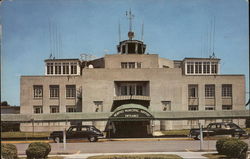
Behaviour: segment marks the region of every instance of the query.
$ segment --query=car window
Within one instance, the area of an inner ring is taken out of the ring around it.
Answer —
[[[227,127],[227,125],[223,124],[222,123],[221,128],[226,129]]]
[[[216,126],[217,128],[221,128],[221,124],[217,124]]]
[[[75,128],[74,126],[71,130],[72,132],[76,132],[77,130],[76,126]]]
[[[209,126],[211,127],[209,128],[215,129],[216,127],[216,125],[214,124]]]
[[[86,127],[82,127],[81,130],[83,131],[87,131],[89,129]]]

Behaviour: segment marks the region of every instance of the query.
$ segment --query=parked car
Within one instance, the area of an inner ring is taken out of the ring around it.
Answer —
[[[237,125],[233,123],[223,122],[219,122],[215,123],[210,123],[207,127],[202,129],[203,137],[213,136],[218,135],[229,135],[233,137],[237,137],[239,138],[243,136],[248,136],[248,134],[242,129]],[[199,140],[200,138],[200,129],[191,129],[190,132],[189,136],[194,139]]]
[[[103,137],[103,133],[100,130],[93,126],[89,125],[82,125],[78,126],[73,126],[69,127],[67,131],[66,132],[66,139],[78,139],[87,138],[90,142],[94,142],[98,141],[98,138],[102,138]],[[51,137],[54,141],[55,142],[62,142],[63,140],[63,131],[53,131],[50,135],[50,139]]]

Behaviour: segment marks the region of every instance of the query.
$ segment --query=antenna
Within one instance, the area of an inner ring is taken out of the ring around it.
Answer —
[[[121,31],[120,26],[120,22],[119,20],[118,27],[118,31],[119,39],[119,43],[121,40]]]
[[[144,39],[144,20],[142,23],[142,30],[141,41],[145,40]]]
[[[214,17],[213,21],[214,19],[214,23],[213,28],[214,26],[213,31],[213,55],[215,55],[214,50],[215,46],[214,48],[215,42],[215,15]]]
[[[132,19],[135,17],[132,13],[130,8],[129,13],[126,11],[126,16],[128,17],[129,21],[129,30],[128,34],[129,40],[133,40],[132,39],[134,36],[134,32],[132,32]]]

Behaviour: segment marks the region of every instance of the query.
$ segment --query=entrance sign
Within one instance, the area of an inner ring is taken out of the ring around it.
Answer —
[[[129,118],[139,118],[152,117],[152,115],[148,112],[144,110],[136,108],[126,108],[128,109],[123,109],[116,112],[111,116],[114,117]]]

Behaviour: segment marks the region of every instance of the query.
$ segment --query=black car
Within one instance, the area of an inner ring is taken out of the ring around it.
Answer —
[[[210,136],[221,135],[229,135],[233,137],[239,137],[237,138],[244,136],[248,136],[248,134],[242,129],[237,125],[233,123],[223,122],[220,122],[216,123],[211,123],[206,127],[208,128],[203,128],[202,132],[204,137]],[[200,129],[191,129],[190,132],[189,136],[194,139],[199,140],[200,138]]]
[[[102,138],[103,137],[103,133],[95,127],[91,125],[81,125],[79,126],[71,126],[66,132],[66,139],[78,139],[87,138],[90,142],[94,142],[98,141],[98,138]],[[50,138],[51,138],[56,142],[62,142],[63,140],[63,131],[54,131],[50,134]]]

